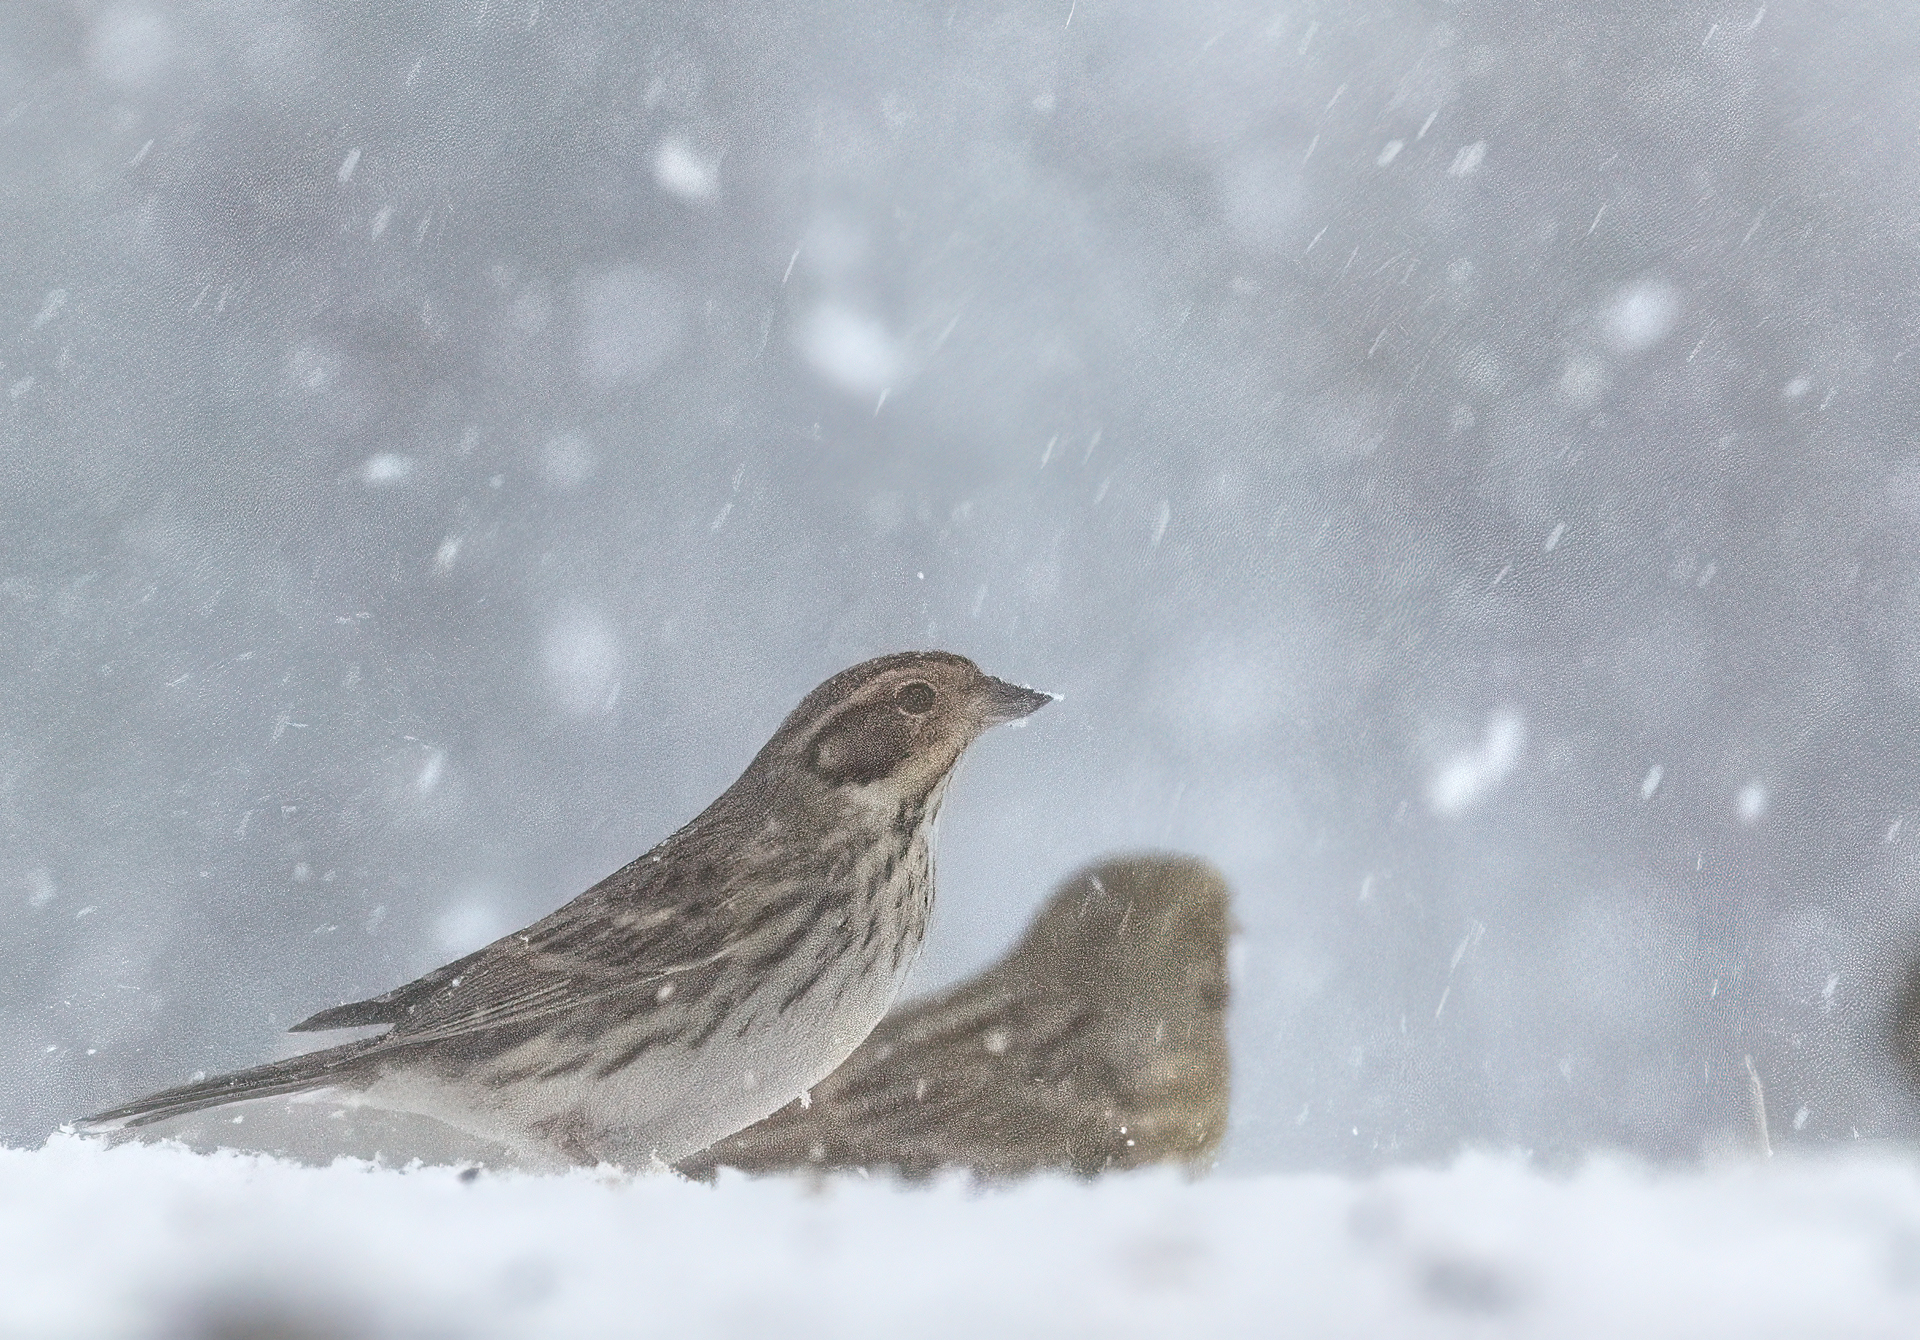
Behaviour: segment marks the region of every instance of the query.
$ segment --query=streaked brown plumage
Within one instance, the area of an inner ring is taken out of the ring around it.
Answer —
[[[955,1166],[992,1179],[1057,1168],[1086,1175],[1171,1160],[1204,1167],[1225,1133],[1229,1069],[1225,1030],[1228,888],[1216,870],[1192,857],[1149,855],[1104,862],[1066,881],[1007,958],[971,980],[890,1014],[840,1068],[811,1090],[809,1106],[797,1102],[677,1165],[688,1175],[707,1178],[720,1166],[764,1173],[804,1168],[890,1168],[913,1178]]]
[[[1050,697],[994,679],[960,656],[930,651],[882,657],[835,675],[806,697],[732,786],[683,829],[544,919],[380,997],[319,1012],[295,1031],[390,1024],[381,1035],[159,1093],[78,1123],[83,1130],[117,1129],[244,1099],[325,1089],[372,1106],[423,1114],[510,1147],[536,1162],[673,1162],[775,1110],[835,1069],[886,1011],[919,950],[933,895],[931,829],[955,762],[988,726],[1025,717]]]

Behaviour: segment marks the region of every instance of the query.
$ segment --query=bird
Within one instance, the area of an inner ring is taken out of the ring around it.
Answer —
[[[943,1169],[962,1169],[990,1183],[1055,1169],[1086,1176],[1170,1161],[1197,1172],[1209,1166],[1226,1130],[1229,1086],[1227,1037],[1229,889],[1220,872],[1195,856],[1151,852],[1105,859],[1067,878],[1007,957],[971,979],[890,1013],[839,1068],[798,1101],[677,1164],[682,1175],[710,1181],[722,1166],[754,1174],[844,1169],[887,1170],[916,1181]]]
[[[887,1012],[920,950],[934,896],[933,845],[937,815],[962,752],[989,727],[1023,720],[1054,696],[993,677],[953,652],[919,651],[880,656],[835,674],[802,699],[733,784],[680,830],[542,919],[380,996],[319,1011],[289,1030],[302,1033],[387,1024],[385,1033],[165,1090],[73,1123],[80,1133],[118,1131],[241,1100],[326,1090],[349,1103],[423,1115],[507,1147],[525,1166],[668,1166],[787,1104],[837,1068]]]

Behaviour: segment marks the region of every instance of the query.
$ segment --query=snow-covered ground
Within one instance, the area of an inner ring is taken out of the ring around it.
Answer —
[[[1601,1159],[1568,1176],[1537,1172],[1512,1159],[1469,1155],[1445,1170],[1402,1169],[1367,1178],[1287,1174],[1194,1181],[1162,1172],[981,1190],[956,1180],[913,1189],[886,1182],[724,1178],[712,1187],[665,1177],[497,1175],[437,1167],[396,1170],[347,1160],[319,1169],[250,1154],[199,1155],[171,1145],[109,1147],[58,1135],[39,1150],[0,1150],[0,1334],[25,1337],[406,1336],[1247,1336],[1893,1337],[1920,1334],[1920,1164],[1892,1150],[1663,1172]]]

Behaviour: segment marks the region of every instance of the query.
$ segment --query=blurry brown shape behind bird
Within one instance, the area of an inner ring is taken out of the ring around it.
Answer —
[[[1171,1161],[1199,1168],[1209,1164],[1225,1131],[1230,1078],[1225,1023],[1229,890],[1219,872],[1191,856],[1143,855],[1105,862],[1077,873],[1060,888],[1008,957],[975,978],[890,1014],[842,1066],[812,1089],[810,1106],[797,1101],[677,1165],[688,1176],[709,1177],[720,1166],[761,1173],[800,1169],[891,1169],[915,1179],[952,1166],[997,1179],[1057,1168],[1085,1175]]]

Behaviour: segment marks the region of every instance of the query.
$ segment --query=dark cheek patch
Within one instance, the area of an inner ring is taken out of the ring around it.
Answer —
[[[873,705],[850,709],[823,730],[813,746],[813,769],[834,784],[867,784],[890,774],[911,754],[913,745],[911,721],[890,705]]]

